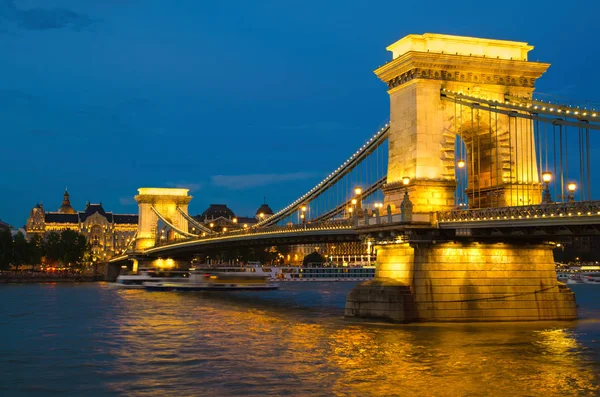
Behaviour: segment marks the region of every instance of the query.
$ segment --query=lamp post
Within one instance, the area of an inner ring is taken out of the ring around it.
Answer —
[[[410,182],[410,177],[404,176],[406,177],[402,177],[402,181],[404,186],[405,186],[405,197],[409,196],[408,195],[408,186]]]
[[[577,184],[574,182],[570,182],[569,184],[568,182],[567,188],[569,192],[568,198],[568,202],[573,202],[575,201],[574,197],[574,193],[577,187]]]
[[[302,223],[305,223],[306,221],[306,217],[307,207],[306,205],[302,205],[301,208],[301,212],[300,216]]]
[[[543,194],[542,203],[545,204],[550,204],[553,202],[552,201],[549,189],[549,183],[551,182],[552,178],[552,173],[547,171],[542,173],[542,179],[545,186]]]
[[[357,211],[362,209],[362,196],[361,198],[362,192],[362,188],[358,187],[357,186],[354,190],[354,191],[356,198],[356,207]]]
[[[413,205],[410,200],[408,190],[408,186],[410,182],[410,177],[402,177],[402,181],[405,187],[405,194],[402,202],[400,206],[401,210],[401,218],[402,222],[411,222],[412,220]]]

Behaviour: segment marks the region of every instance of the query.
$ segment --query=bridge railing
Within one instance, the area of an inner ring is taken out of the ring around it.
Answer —
[[[433,219],[431,213],[415,213],[410,216],[410,218],[401,213],[393,214],[380,214],[378,210],[372,212],[368,212],[354,219],[354,224],[357,226],[369,226],[399,223],[430,223]]]
[[[486,221],[540,218],[554,218],[580,216],[600,216],[600,201],[584,201],[582,202],[576,202],[554,203],[534,205],[509,207],[474,209],[455,210],[437,213],[437,222],[442,224],[444,223]]]
[[[355,226],[355,222],[351,219],[339,219],[320,222],[308,222],[304,224],[298,224],[278,226],[272,226],[257,228],[248,228],[224,232],[214,235],[200,236],[184,239],[180,238],[169,241],[165,241],[155,245],[156,246],[163,246],[178,243],[183,241],[220,239],[228,237],[246,236],[266,234],[282,233],[289,232],[289,233],[321,230],[344,229],[349,229]]]

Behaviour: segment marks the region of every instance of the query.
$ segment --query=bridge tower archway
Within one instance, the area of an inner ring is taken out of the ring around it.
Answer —
[[[455,142],[457,134],[466,142],[471,141],[471,153],[476,154],[480,172],[482,163],[489,167],[484,173],[477,173],[471,163],[469,207],[476,208],[510,205],[535,204],[541,202],[541,186],[538,179],[532,122],[501,113],[489,112],[462,105],[455,100],[444,100],[444,92],[458,92],[504,103],[506,96],[531,99],[536,81],[547,69],[550,64],[527,61],[527,54],[533,47],[524,42],[484,39],[426,33],[422,35],[409,35],[386,48],[393,53],[393,60],[375,70],[376,75],[387,84],[390,97],[390,127],[387,183],[384,187],[385,203],[399,206],[404,196],[403,177],[411,178],[408,188],[414,212],[446,211],[455,207],[455,190],[457,185]]]
[[[188,231],[188,220],[179,212],[178,207],[184,214],[188,214],[188,206],[192,196],[188,195],[189,189],[177,188],[139,188],[135,199],[138,204],[139,217],[138,222],[138,230],[136,242],[136,251],[142,251],[155,245],[159,223],[158,225],[159,215],[170,222],[173,227],[186,232]],[[171,234],[169,238],[175,238]]]

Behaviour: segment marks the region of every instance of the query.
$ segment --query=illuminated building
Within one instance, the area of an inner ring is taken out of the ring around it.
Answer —
[[[138,226],[138,214],[115,214],[105,211],[101,203],[97,204],[86,203],[84,211],[77,211],[71,206],[69,194],[65,189],[62,205],[56,212],[46,212],[42,204],[36,204],[30,212],[26,228],[28,238],[37,235],[44,237],[51,232],[59,233],[65,230],[72,230],[83,234],[91,245],[92,255],[102,261],[111,257],[127,248],[133,240]]]
[[[269,206],[264,202],[257,210],[254,217],[248,217],[236,216],[234,212],[224,204],[212,204],[200,215],[194,216],[193,218],[204,226],[212,229],[216,231],[221,231],[224,227],[228,230],[235,230],[250,227],[266,217],[273,215],[273,212]],[[192,227],[194,226],[190,225],[190,231],[193,232]]]

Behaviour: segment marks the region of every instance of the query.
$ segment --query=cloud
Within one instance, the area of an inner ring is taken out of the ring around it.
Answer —
[[[121,205],[127,206],[136,205],[137,203],[134,198],[135,197],[128,196],[124,196],[126,197],[120,197],[120,199],[119,200]]]
[[[315,176],[315,173],[299,172],[294,173],[280,174],[259,174],[237,175],[217,175],[211,176],[211,182],[217,186],[233,190],[238,190],[269,185],[283,182],[301,180],[311,178]]]
[[[84,14],[81,14],[71,10],[63,8],[41,8],[37,7],[24,10],[17,8],[14,0],[0,0],[0,18],[17,23],[21,28],[29,30],[47,30],[69,28],[76,30],[80,30],[89,26],[97,21]]]
[[[203,187],[201,183],[182,181],[178,181],[176,182],[168,182],[165,184],[169,187],[176,188],[186,188],[190,190],[190,192],[194,192],[199,190]]]

